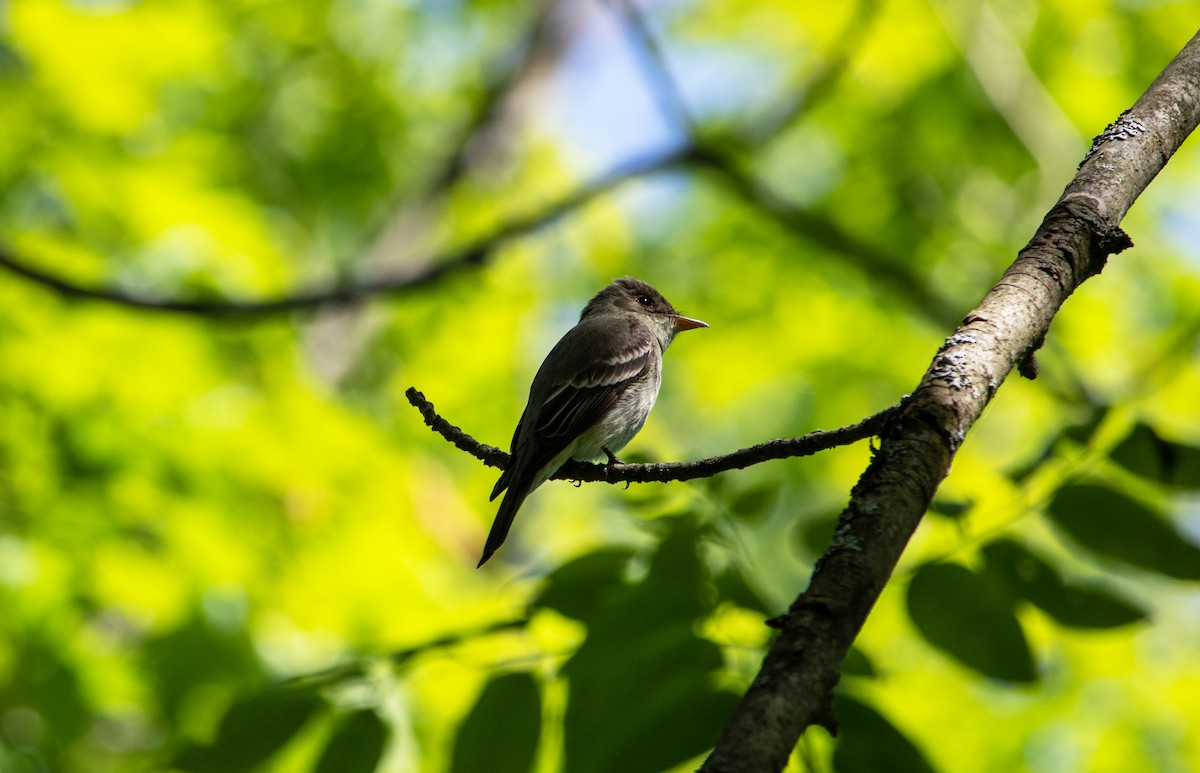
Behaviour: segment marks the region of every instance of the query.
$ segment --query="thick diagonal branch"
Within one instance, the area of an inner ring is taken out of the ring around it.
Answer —
[[[829,549],[818,563],[808,587],[777,622],[781,632],[702,770],[709,773],[782,771],[802,731],[814,724],[837,728],[829,709],[841,662],[883,588],[964,439],[1009,372],[1020,363],[1027,362],[1046,335],[1059,308],[1081,283],[1101,270],[1109,256],[1132,244],[1118,226],[1128,209],[1200,121],[1200,35],[1195,36],[1138,101],[1098,138],[1076,175],[1015,262],[939,351],[899,417],[885,428],[880,449],[856,485]]]

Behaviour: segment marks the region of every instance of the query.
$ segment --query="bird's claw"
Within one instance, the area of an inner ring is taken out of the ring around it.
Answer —
[[[605,465],[606,482],[613,483],[612,477],[615,465],[624,464],[621,460],[606,447],[601,448],[607,457],[607,461]],[[630,481],[626,480],[625,490],[630,487]]]

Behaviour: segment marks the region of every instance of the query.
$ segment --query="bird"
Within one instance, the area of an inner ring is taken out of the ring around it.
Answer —
[[[641,430],[659,393],[663,354],[678,332],[709,327],[705,322],[680,315],[659,291],[644,281],[624,276],[598,292],[583,308],[578,323],[552,348],[534,377],[527,404],[512,437],[510,460],[494,487],[489,502],[505,492],[477,567],[482,567],[505,541],[516,514],[527,497],[570,459],[589,461],[605,456],[610,464],[619,462],[615,455]]]

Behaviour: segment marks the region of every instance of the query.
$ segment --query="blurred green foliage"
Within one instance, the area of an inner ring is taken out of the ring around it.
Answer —
[[[869,453],[865,444],[682,484],[618,487],[549,484],[529,500],[502,552],[481,572],[473,567],[494,510],[486,498],[496,475],[427,432],[402,396],[415,383],[450,420],[487,443],[506,444],[537,365],[589,296],[616,275],[639,275],[712,329],[682,337],[668,352],[663,395],[629,456],[686,460],[858,420],[912,389],[938,345],[1025,243],[1097,133],[1136,97],[1192,33],[1193,4],[867,0],[832,7],[781,1],[647,4],[650,27],[697,128],[694,134],[647,85],[667,86],[615,5],[578,0],[559,6],[491,1],[238,3],[18,0],[0,7],[0,244],[22,263],[80,286],[158,299],[254,300],[410,273],[517,220],[537,215],[628,159],[665,159],[658,170],[604,186],[543,227],[496,242],[472,264],[427,286],[354,305],[242,318],[177,314],[72,298],[0,269],[0,771],[396,771],[489,770],[689,770],[701,758],[759,665],[773,616],[802,588]],[[1200,215],[1195,140],[1173,159],[1124,224],[1136,243],[1067,303],[1042,353],[1038,382],[1008,381],[960,453],[933,517],[920,529],[850,658],[838,698],[841,739],[810,731],[791,763],[794,770],[1188,770],[1200,756],[1200,626],[1194,613],[1200,530]]]

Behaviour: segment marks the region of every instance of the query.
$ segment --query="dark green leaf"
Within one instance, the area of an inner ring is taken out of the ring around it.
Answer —
[[[1177,444],[1173,444],[1173,469],[1168,476],[1167,482],[1173,485],[1193,490],[1200,489],[1200,447]]]
[[[1136,474],[1159,481],[1164,481],[1167,449],[1165,445],[1150,426],[1139,423],[1131,432],[1111,453],[1111,459]]]
[[[1109,414],[1112,406],[1097,406],[1097,410],[1087,419],[1073,424],[1067,427],[1061,432],[1061,436],[1080,445],[1087,445],[1099,426]]]
[[[711,582],[697,553],[700,532],[690,519],[680,518],[668,522],[671,530],[660,547],[643,582],[626,588],[587,620],[588,637],[563,668],[571,694],[564,720],[564,769],[577,773],[654,773],[679,764],[710,748],[729,715],[737,698],[712,687],[711,675],[724,663],[719,647],[696,634],[696,622],[712,610]]]
[[[627,734],[612,743],[611,752],[605,752],[609,767],[594,770],[621,771],[625,773],[655,773],[677,767],[681,762],[706,752],[714,745],[722,729],[733,714],[740,697],[732,693],[715,689],[676,690],[672,701],[664,700],[657,703],[667,721],[648,716],[645,721],[627,724]],[[685,680],[687,676],[680,674],[673,677],[676,682]]]
[[[386,746],[390,731],[387,725],[373,709],[362,709],[352,714],[343,721],[328,741],[314,769],[314,773],[373,773],[377,768]]]
[[[1115,448],[1111,455],[1112,460],[1135,473],[1162,483],[1189,488],[1200,487],[1200,448],[1172,442],[1161,438],[1153,428],[1146,424],[1138,424],[1126,439]]]
[[[144,648],[143,668],[154,675],[153,683],[158,693],[158,698],[168,717],[173,720],[195,687],[223,679],[248,687],[262,682],[262,670],[247,632],[241,626],[231,631],[223,631],[201,615],[197,615],[178,628],[147,642]]]
[[[740,570],[734,566],[729,566],[718,576],[715,581],[720,598],[743,608],[757,611],[769,615],[773,614],[769,604],[746,582]]]
[[[664,624],[674,620],[692,622],[715,607],[718,600],[712,590],[711,578],[699,557],[700,537],[703,531],[690,516],[659,519],[670,531],[661,543],[643,582],[634,589],[628,589],[626,597],[630,613],[652,615]]]
[[[1015,615],[1010,599],[1003,588],[961,565],[949,563],[934,563],[920,567],[910,582],[907,595],[908,612],[915,626],[929,642],[960,662],[991,678],[1016,682],[1034,682],[1036,677],[1032,655],[1020,624]]]
[[[459,728],[453,751],[452,773],[476,773],[483,770],[489,773],[527,773],[532,769],[540,737],[542,722],[541,695],[535,679],[529,673],[511,673],[492,678]]]
[[[868,656],[856,647],[851,646],[842,664],[841,671],[843,675],[849,676],[875,678],[879,674]]]
[[[957,501],[955,500],[935,499],[929,506],[929,513],[935,515],[954,521],[961,521],[975,504],[972,500]]]
[[[763,521],[778,501],[780,489],[778,484],[764,484],[739,492],[733,496],[729,503],[729,512],[734,516],[740,519],[756,521]]]
[[[1147,618],[1146,611],[1126,600],[1099,587],[1081,586],[1065,582],[1058,570],[1020,543],[1006,539],[999,539],[985,546],[982,551],[986,561],[985,573],[995,578],[1010,590],[1013,597],[1031,602],[1063,625],[1082,628],[1114,628]]]
[[[269,758],[290,741],[322,704],[322,700],[313,692],[278,689],[251,696],[233,705],[222,718],[216,737],[210,745],[187,748],[179,753],[172,764],[175,768],[196,773],[236,773],[250,770]]]
[[[835,513],[806,518],[797,525],[797,537],[802,551],[811,556],[821,556],[828,549],[832,541],[838,525],[839,514]]]
[[[619,769],[623,773],[654,773],[677,765],[711,747],[737,701],[736,696],[714,689],[709,676],[723,663],[718,646],[696,636],[692,626],[675,623],[663,627],[652,619],[643,619],[640,624],[615,625],[589,638],[563,670],[569,681],[570,697],[564,723],[565,769],[577,773],[605,773]]]
[[[1058,491],[1048,509],[1048,515],[1053,523],[1082,546],[1099,555],[1179,579],[1200,580],[1200,548],[1184,539],[1171,524],[1139,502],[1109,488],[1096,485],[1070,485]]]
[[[606,596],[624,587],[621,577],[633,554],[632,550],[613,548],[597,551],[577,558],[561,566],[549,575],[541,592],[533,603],[533,608],[549,608],[574,619],[586,619]]]
[[[919,748],[874,708],[840,693],[835,695],[834,706],[839,725],[838,737],[833,757],[833,769],[839,773],[877,773],[882,770],[891,773],[933,773],[934,769]]]

